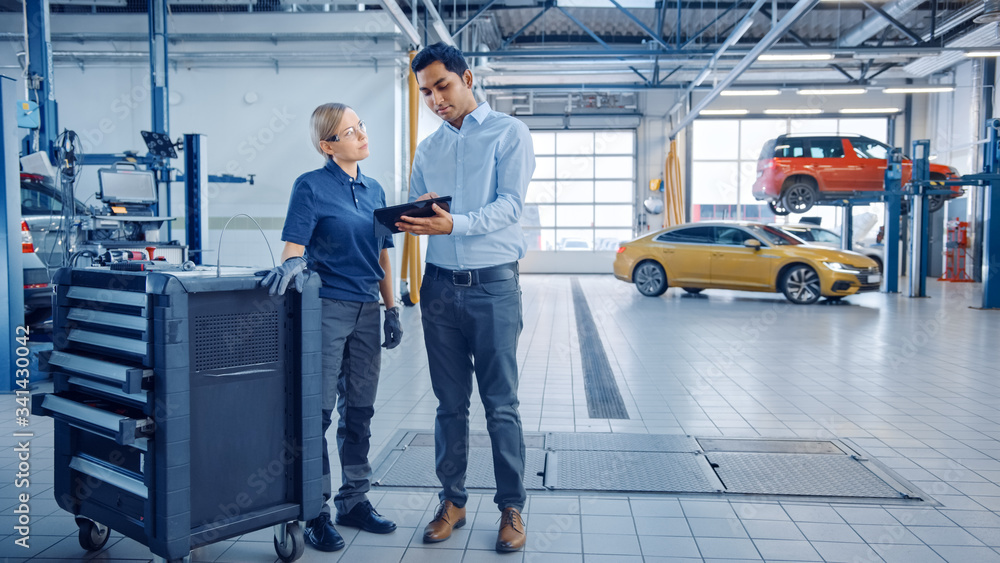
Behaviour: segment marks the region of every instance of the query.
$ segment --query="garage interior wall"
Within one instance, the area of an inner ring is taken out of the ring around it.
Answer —
[[[403,66],[380,60],[377,66],[364,56],[349,68],[308,68],[276,65],[245,67],[215,62],[211,68],[169,65],[170,135],[174,140],[189,132],[207,135],[206,168],[210,174],[256,175],[254,184],[211,183],[206,190],[210,220],[203,263],[215,264],[218,258],[215,252],[223,224],[236,213],[248,213],[260,223],[278,261],[281,249],[280,234],[293,182],[302,173],[321,167],[325,162],[310,143],[309,126],[311,111],[322,103],[337,101],[351,105],[366,123],[371,142],[371,156],[361,163],[361,170],[381,183],[392,206],[406,189],[404,147],[405,131]],[[145,155],[146,149],[139,132],[150,129],[151,117],[148,61],[131,63],[55,64],[54,89],[59,108],[59,127],[77,131],[85,153],[113,153],[130,150]],[[221,29],[239,29],[246,32],[347,32],[392,33],[395,29],[383,13],[340,12],[299,14],[175,14],[169,19],[170,33],[212,32]],[[223,244],[222,264],[261,267],[272,264],[264,240],[249,220],[237,219],[228,227]],[[147,17],[131,15],[57,15],[52,15],[52,33],[117,32],[147,28]],[[324,50],[348,53],[374,45],[370,40],[333,45],[292,42],[287,48],[297,51]],[[172,183],[173,238],[184,240],[183,183]],[[203,44],[192,50],[271,51],[283,47],[261,42]],[[22,71],[16,55],[22,48],[20,41],[11,41],[0,57],[1,73],[18,78]],[[95,204],[97,167],[87,166],[77,188],[77,198]],[[148,52],[147,42],[76,45],[81,52],[107,48],[124,51]],[[19,12],[0,16],[0,32],[22,33],[24,19]],[[56,43],[54,51],[74,49],[70,44]],[[21,79],[17,90],[22,97],[25,83]],[[173,160],[174,167],[183,168],[183,160]],[[171,43],[171,52],[182,49]]]

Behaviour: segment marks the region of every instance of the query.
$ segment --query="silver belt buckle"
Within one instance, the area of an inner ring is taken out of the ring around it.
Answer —
[[[473,279],[472,272],[466,272],[452,272],[453,282],[454,286],[465,287],[471,287]]]

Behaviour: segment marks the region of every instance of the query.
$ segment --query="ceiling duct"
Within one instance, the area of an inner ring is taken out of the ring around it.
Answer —
[[[974,19],[974,22],[979,24],[996,22],[1000,21],[1000,0],[984,0],[984,9],[982,14]]]
[[[872,37],[890,25],[890,22],[877,13],[868,17],[862,22],[842,35],[839,46],[843,47],[860,45],[866,40]],[[898,0],[886,6],[883,11],[898,21],[902,16],[918,7],[925,0]]]

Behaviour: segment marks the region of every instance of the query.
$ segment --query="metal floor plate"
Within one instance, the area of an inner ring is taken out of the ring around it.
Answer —
[[[549,453],[546,468],[545,487],[556,490],[613,491],[620,492],[697,492],[712,493],[722,491],[718,481],[711,476],[711,469],[703,457],[690,453],[637,452],[621,451],[559,451]]]
[[[856,460],[845,455],[839,456],[824,454],[789,454],[712,452],[707,456],[722,481],[727,492],[748,494],[822,496],[829,497],[901,498],[904,496]]]
[[[676,453],[691,452],[697,452],[699,448],[698,441],[689,436],[680,435],[633,434],[631,433],[550,433],[546,435],[545,444],[546,449],[558,451],[566,450],[581,451],[621,451],[644,452],[672,452]]]
[[[874,460],[856,446],[841,440],[698,438],[689,436],[616,433],[525,433],[526,453],[525,488],[534,491],[701,493],[753,495],[834,501],[937,504],[934,500]],[[386,487],[440,487],[434,468],[433,432],[400,431],[373,463],[375,484]],[[469,437],[470,453],[466,482],[469,489],[495,489],[489,436],[483,432],[471,432]]]
[[[377,485],[392,487],[439,487],[440,483],[435,473],[434,447],[409,447],[393,460],[384,475],[378,478]],[[469,451],[469,465],[467,470],[466,485],[469,489],[496,489],[491,448],[471,447]],[[526,466],[524,482],[526,490],[544,490],[543,479],[537,474],[545,470],[545,451],[538,449],[526,449]]]
[[[704,452],[729,452],[762,453],[818,454],[846,455],[835,443],[827,440],[757,439],[714,438],[699,438],[697,441]]]

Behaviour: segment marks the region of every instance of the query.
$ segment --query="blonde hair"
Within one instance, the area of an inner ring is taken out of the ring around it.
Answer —
[[[336,134],[341,122],[345,111],[350,108],[346,104],[338,103],[327,103],[321,105],[314,110],[311,117],[311,139],[314,146],[318,152],[328,159],[333,158],[323,150],[320,146],[320,142]]]

